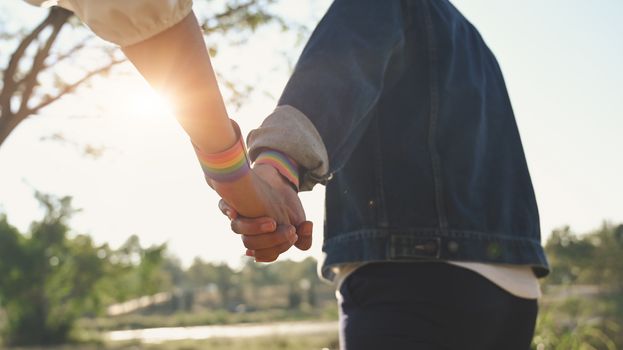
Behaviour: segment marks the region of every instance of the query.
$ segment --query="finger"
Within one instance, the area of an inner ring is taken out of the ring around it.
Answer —
[[[295,228],[290,225],[279,225],[276,231],[257,235],[242,235],[242,240],[245,247],[251,250],[258,250],[271,248],[286,243],[293,245],[298,239]]]
[[[281,254],[287,251],[292,245],[291,243],[287,242],[279,245],[275,247],[267,249],[257,250],[254,251],[255,261],[258,262],[272,262],[276,260],[279,256]]]
[[[298,239],[295,244],[296,247],[301,250],[309,250],[312,244],[313,228],[313,223],[310,221],[305,221],[299,225],[297,229]]]
[[[306,217],[304,209],[298,197],[294,197],[294,199],[287,202],[289,219],[291,223],[301,223],[305,221]]]
[[[269,217],[251,218],[238,217],[231,221],[231,230],[238,234],[247,235],[257,235],[269,233],[273,232],[277,229],[277,225],[274,219]]]
[[[213,189],[215,189],[214,182],[212,179],[206,178],[207,182],[208,185]]]
[[[237,211],[222,199],[218,202],[218,206],[222,213],[227,216],[230,220],[235,220],[238,216],[238,215]]]

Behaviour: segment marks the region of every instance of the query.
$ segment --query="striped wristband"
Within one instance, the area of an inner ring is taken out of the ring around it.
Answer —
[[[258,156],[254,163],[255,165],[260,164],[267,164],[272,166],[294,186],[297,191],[299,190],[299,182],[298,167],[295,161],[282,152],[271,149],[264,149]]]
[[[237,138],[236,143],[228,149],[217,153],[205,153],[193,144],[197,156],[207,181],[212,180],[216,182],[232,182],[241,178],[250,171],[249,163],[245,146],[242,139],[240,130],[237,124],[232,120],[232,124],[235,130]]]

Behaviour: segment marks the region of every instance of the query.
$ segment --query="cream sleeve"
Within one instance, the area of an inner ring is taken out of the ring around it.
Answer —
[[[137,43],[153,36],[165,30],[178,23],[192,11],[192,0],[55,0],[25,0],[29,3],[42,7],[60,6],[73,12],[100,37],[123,47]]]
[[[251,131],[246,139],[249,149],[249,156],[253,162],[264,148],[274,149],[286,154],[297,162],[300,167],[300,191],[309,191],[318,183],[325,184],[332,176],[329,172],[329,161],[327,151],[324,143],[316,128],[303,112],[290,105],[283,105],[277,107],[272,114],[265,119],[260,127]]]

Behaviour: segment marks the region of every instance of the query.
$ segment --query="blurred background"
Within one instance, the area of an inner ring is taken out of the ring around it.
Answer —
[[[0,343],[7,347],[33,346],[58,349],[131,349],[338,349],[334,287],[317,279],[316,263],[321,257],[324,188],[301,195],[309,219],[315,222],[315,246],[308,252],[289,251],[275,264],[257,264],[245,257],[240,238],[230,232],[228,220],[217,210],[218,196],[206,185],[188,139],[171,114],[165,97],[154,93],[115,47],[97,38],[66,11],[36,8],[21,1],[0,2],[0,287]],[[623,107],[623,1],[516,1],[454,0],[454,4],[475,24],[497,57],[504,73],[523,141],[540,208],[542,236],[553,272],[542,283],[544,293],[533,349],[623,349]],[[307,38],[332,1],[322,0],[195,0],[194,10],[201,22],[230,114],[239,122],[245,134],[271,112]]]

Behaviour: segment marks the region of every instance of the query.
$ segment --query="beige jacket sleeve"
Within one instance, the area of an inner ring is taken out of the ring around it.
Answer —
[[[155,35],[169,28],[178,23],[192,11],[192,0],[55,0],[24,0],[34,5],[46,7],[59,6],[67,9],[73,12],[101,38],[123,47],[138,43]]]
[[[272,114],[265,119],[260,127],[251,131],[246,139],[249,149],[249,155],[252,161],[256,159],[263,149],[268,148],[277,150],[286,154],[297,162],[300,168],[300,191],[310,191],[317,183],[326,184],[330,179],[328,154],[322,138],[313,124],[303,112],[290,105],[283,105],[277,107]]]

